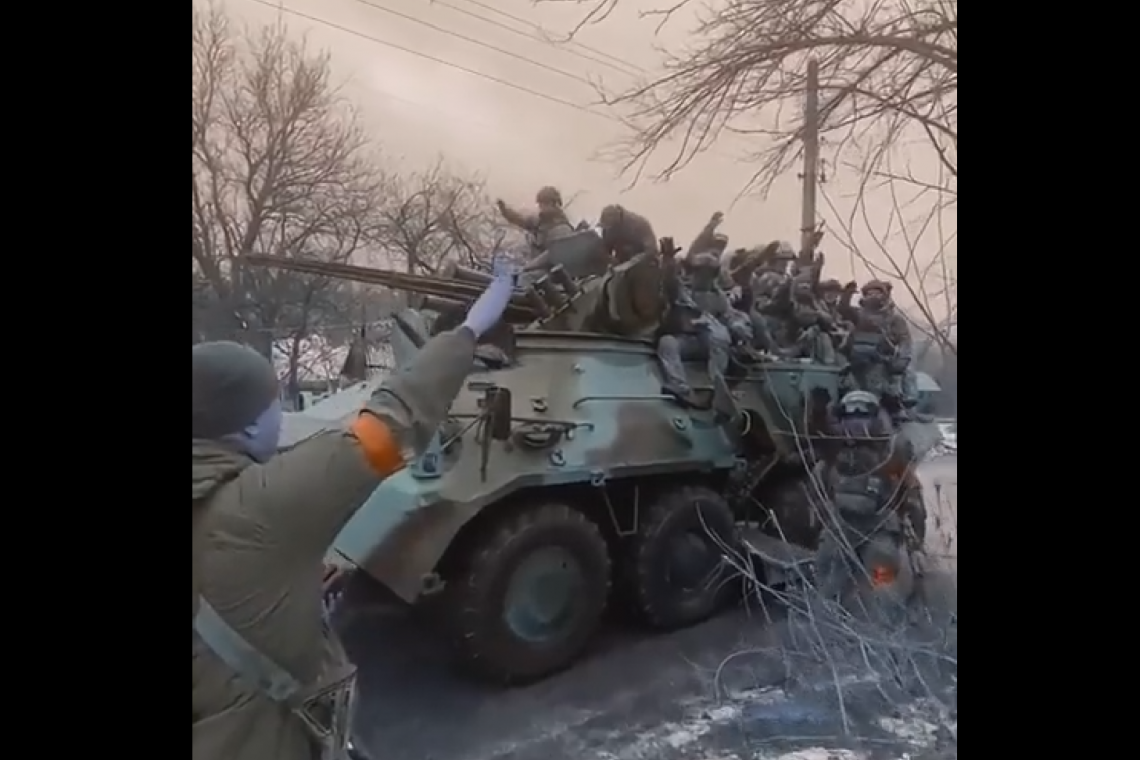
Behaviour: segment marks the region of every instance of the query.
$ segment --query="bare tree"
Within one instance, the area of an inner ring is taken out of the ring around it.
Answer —
[[[618,92],[601,92],[602,99],[623,115],[632,135],[617,148],[625,170],[640,178],[656,155],[664,160],[650,176],[668,179],[727,133],[744,136],[759,148],[750,156],[756,166],[750,187],[767,192],[773,181],[794,167],[803,137],[802,107],[809,58],[819,63],[820,103],[820,141],[837,180],[856,177],[855,192],[824,198],[823,215],[832,232],[828,238],[860,261],[859,269],[900,283],[914,305],[914,325],[944,351],[956,351],[956,302],[957,80],[957,0],[719,0],[703,7],[683,53],[664,52],[663,71]],[[604,22],[622,0],[536,0],[582,4],[586,11],[572,35],[586,25]],[[659,9],[642,12],[663,25],[675,20],[692,0],[663,0]],[[889,196],[888,220],[868,205],[880,207]]]
[[[375,233],[376,241],[392,265],[398,263],[408,272],[434,273],[444,261],[454,261],[465,266],[486,269],[494,255],[512,240],[512,233],[498,217],[492,200],[486,195],[483,178],[451,169],[441,157],[427,169],[404,175],[390,174],[386,182],[385,203],[381,209]]]
[[[673,153],[657,177],[668,177],[712,145],[726,131],[766,138],[755,180],[766,185],[789,168],[798,150],[803,125],[798,112],[806,86],[806,60],[814,57],[820,64],[822,140],[833,146],[858,143],[864,170],[880,171],[884,151],[918,135],[925,139],[939,156],[947,176],[956,178],[957,102],[957,1],[953,0],[723,0],[708,7],[691,35],[693,44],[679,54],[666,53],[664,72],[616,93],[603,93],[606,102],[626,112],[634,134],[628,145],[626,169],[642,170],[648,158],[662,148]],[[575,2],[590,6],[580,25],[603,22],[621,0],[544,0],[548,2]],[[692,0],[677,0],[642,15],[658,17],[662,26]]]
[[[242,257],[253,252],[326,260],[344,260],[364,245],[382,187],[356,117],[331,84],[327,54],[312,54],[303,42],[292,41],[280,24],[253,31],[237,30],[219,7],[193,11],[193,259],[196,285],[196,308],[214,317],[205,319],[203,332],[210,337],[241,337],[270,355],[275,338],[294,341],[290,356],[299,356],[299,344],[322,320],[346,318],[338,301],[341,289],[328,282],[242,266]],[[297,361],[288,371],[288,384],[296,387]]]
[[[910,323],[922,343],[939,356],[957,356],[957,238],[955,210],[945,197],[894,178],[879,180],[865,174],[850,198],[835,199],[824,189],[825,216],[831,224],[831,242],[848,256],[854,273],[897,283],[901,289]],[[873,211],[868,205],[871,197],[879,201]],[[883,206],[889,209],[884,216]]]

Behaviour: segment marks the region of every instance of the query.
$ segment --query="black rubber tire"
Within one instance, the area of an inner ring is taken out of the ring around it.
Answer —
[[[712,617],[739,591],[739,585],[731,581],[732,568],[723,564],[715,580],[698,592],[680,593],[668,583],[666,564],[671,537],[682,531],[707,529],[734,550],[740,545],[734,515],[726,500],[711,489],[699,486],[685,486],[660,493],[641,514],[637,533],[632,539],[624,563],[623,584],[626,588],[633,611],[642,623],[656,630],[669,631],[691,626]]]
[[[460,668],[476,678],[502,685],[517,685],[535,681],[568,667],[581,655],[596,632],[606,606],[612,581],[609,548],[597,525],[580,512],[561,504],[545,504],[510,514],[481,535],[444,589],[441,607]],[[559,546],[578,558],[585,583],[568,634],[555,641],[538,646],[516,636],[503,619],[503,603],[512,572],[532,550],[551,545]]]

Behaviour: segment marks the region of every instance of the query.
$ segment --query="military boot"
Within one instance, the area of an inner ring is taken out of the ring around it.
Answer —
[[[711,407],[711,400],[701,400],[691,388],[683,388],[667,385],[662,387],[662,394],[670,396],[679,404],[684,407],[701,410],[705,410]]]

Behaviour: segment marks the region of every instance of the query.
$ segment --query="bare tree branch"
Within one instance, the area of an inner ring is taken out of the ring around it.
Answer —
[[[619,109],[634,135],[620,146],[625,170],[641,174],[654,154],[665,153],[665,164],[651,175],[662,180],[676,173],[728,131],[757,137],[765,145],[753,157],[759,165],[752,184],[765,190],[798,156],[802,125],[799,113],[805,86],[806,60],[819,60],[823,118],[822,139],[833,151],[858,154],[865,171],[879,170],[884,148],[919,138],[934,147],[949,177],[956,178],[957,114],[957,0],[724,0],[708,7],[691,33],[692,45],[679,54],[667,53],[663,72],[620,92],[602,92],[604,102]],[[604,22],[619,0],[537,0],[541,2],[575,2],[588,6],[581,25]],[[669,4],[641,15],[658,15],[666,22],[688,1]]]
[[[409,272],[434,273],[444,261],[455,261],[465,266],[488,269],[492,258],[513,236],[496,212],[481,177],[464,174],[451,168],[440,157],[428,169],[403,176],[390,174],[386,184],[386,198],[375,233],[377,243],[392,263],[398,262]]]
[[[238,32],[218,6],[193,11],[193,265],[215,314],[206,331],[214,337],[243,337],[269,353],[274,334],[303,335],[329,310],[329,295],[338,289],[328,282],[241,266],[242,256],[255,252],[328,260],[346,259],[365,244],[382,186],[355,115],[331,84],[327,55],[311,53],[303,42],[291,41],[282,25]]]

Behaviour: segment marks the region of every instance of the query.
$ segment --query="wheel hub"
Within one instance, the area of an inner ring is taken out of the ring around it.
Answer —
[[[668,576],[672,585],[680,590],[691,591],[698,590],[716,569],[718,558],[711,543],[707,538],[692,531],[688,531],[670,541],[668,557]]]
[[[504,613],[505,622],[516,636],[532,643],[543,643],[557,638],[570,627],[584,583],[581,567],[571,553],[558,547],[545,547],[534,552],[520,563],[511,575],[505,598]]]

